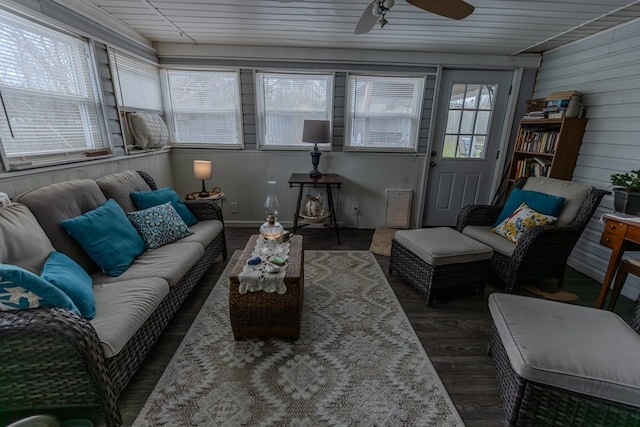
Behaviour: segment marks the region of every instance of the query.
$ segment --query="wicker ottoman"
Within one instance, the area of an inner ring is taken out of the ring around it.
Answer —
[[[500,293],[492,293],[488,303],[493,325],[489,340],[489,351],[494,361],[505,414],[504,426],[640,426],[640,365],[637,360],[640,353],[640,341],[636,332],[617,315],[609,311],[529,297]]]
[[[396,232],[392,245],[389,269],[389,275],[394,269],[406,280],[427,297],[426,304],[431,305],[434,297],[450,293],[457,293],[465,290],[476,289],[483,294],[490,267],[490,261],[493,255],[493,250],[489,247],[448,227],[439,227],[410,230],[403,230]]]
[[[298,338],[300,333],[304,293],[304,263],[303,240],[302,236],[293,236],[290,241],[290,248],[284,280],[288,290],[285,294],[258,292],[239,293],[239,275],[242,271],[244,265],[251,256],[257,239],[262,237],[254,234],[249,240],[243,252],[230,274],[229,297],[229,311],[231,327],[235,339],[246,337],[280,337],[294,340]]]

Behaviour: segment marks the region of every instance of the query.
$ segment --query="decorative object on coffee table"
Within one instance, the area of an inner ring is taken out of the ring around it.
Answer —
[[[318,149],[318,143],[326,143],[330,141],[330,121],[326,120],[304,120],[302,138],[302,142],[307,143],[314,143],[314,148],[310,154],[311,154],[313,169],[308,175],[313,178],[318,178],[322,176],[321,172],[318,169],[319,161],[321,153]]]
[[[194,160],[193,163],[194,178],[202,180],[202,189],[198,196],[201,198],[205,198],[210,196],[209,192],[206,191],[205,186],[205,180],[210,179],[212,174],[212,168],[211,161],[199,160]]]
[[[277,216],[279,212],[279,204],[276,192],[276,181],[268,180],[267,196],[264,205],[264,210],[267,215],[266,222],[261,225],[260,229],[260,233],[265,239],[267,243],[265,249],[270,253],[274,253],[277,245],[277,239],[281,236],[284,229],[282,225],[277,220]]]

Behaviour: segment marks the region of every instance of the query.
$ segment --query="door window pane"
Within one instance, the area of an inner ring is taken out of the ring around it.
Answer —
[[[449,102],[449,109],[445,133],[442,158],[456,158],[485,159],[485,144],[490,126],[498,84],[454,84],[451,90]]]

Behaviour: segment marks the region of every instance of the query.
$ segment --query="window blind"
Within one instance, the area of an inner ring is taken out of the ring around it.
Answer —
[[[333,84],[333,74],[292,74],[259,72],[256,74],[258,127],[260,131],[260,144],[264,146],[295,146],[309,148],[301,142],[302,137],[303,123],[305,119],[327,120],[331,119]],[[331,144],[319,144],[328,146]]]
[[[140,109],[158,111],[163,111],[159,67],[150,63],[136,58],[113,49],[109,49],[109,56],[112,75],[116,84],[116,97],[119,106],[125,109],[135,110]]]
[[[55,163],[62,159],[83,156],[87,150],[109,148],[109,142],[89,45],[86,41],[81,40],[0,11],[0,139],[10,169],[32,164]]]
[[[354,148],[358,147],[376,149],[414,151],[417,146],[417,140],[424,87],[424,77],[418,77],[350,75],[348,79],[348,89],[346,132],[346,145]]]
[[[178,143],[201,143],[231,145],[237,145],[241,143],[241,113],[239,95],[239,73],[235,71],[189,71],[167,70],[166,73],[169,96],[169,110],[171,129],[173,136],[172,140]]]

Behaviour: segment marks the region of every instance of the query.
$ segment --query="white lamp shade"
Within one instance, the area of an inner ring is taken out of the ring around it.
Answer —
[[[302,138],[302,142],[309,143],[326,143],[330,142],[330,121],[326,120],[304,120]]]
[[[211,161],[194,160],[193,165],[193,169],[195,178],[201,180],[206,180],[211,178],[212,170],[212,165]]]

